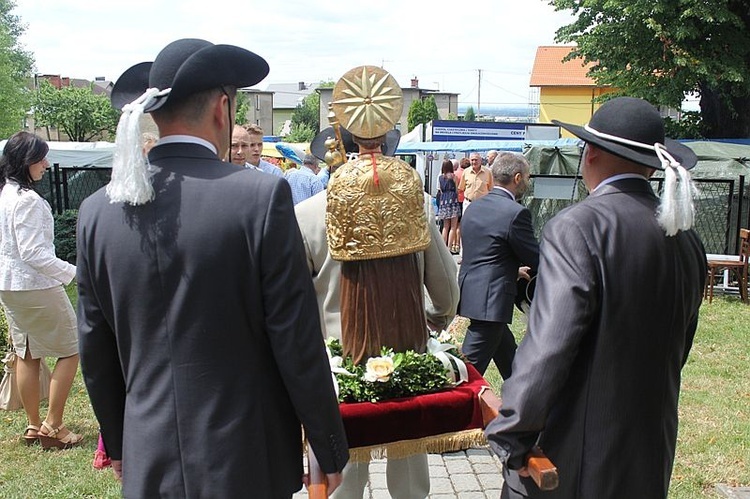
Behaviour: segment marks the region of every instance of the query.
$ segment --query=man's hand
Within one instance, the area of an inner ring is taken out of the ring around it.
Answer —
[[[518,475],[525,478],[530,476],[530,474],[527,467],[525,466],[517,470]]]
[[[531,280],[531,277],[528,272],[530,271],[530,267],[526,266],[520,266],[518,270],[518,280],[523,279],[528,280],[526,281]]]
[[[334,490],[340,486],[343,480],[342,473],[335,473],[331,474],[325,474],[326,486],[326,491],[327,495],[331,495]],[[304,474],[302,480],[305,487],[309,488],[311,484],[310,478],[310,474]]]
[[[336,473],[332,474],[326,474],[326,479],[328,486],[328,491],[329,495],[333,493],[341,484],[343,480],[342,473]]]
[[[111,460],[111,465],[115,475],[118,480],[118,481],[122,482],[122,460],[113,460],[115,459]]]

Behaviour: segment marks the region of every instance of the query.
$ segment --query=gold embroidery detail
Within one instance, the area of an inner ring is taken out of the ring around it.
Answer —
[[[420,178],[416,171],[403,161],[380,154],[366,154],[341,166],[332,176],[327,189],[327,211],[326,216],[327,238],[330,254],[334,260],[351,261],[399,256],[424,250],[431,243],[424,206],[424,196]],[[372,159],[376,161],[379,180],[377,184],[373,181]]]

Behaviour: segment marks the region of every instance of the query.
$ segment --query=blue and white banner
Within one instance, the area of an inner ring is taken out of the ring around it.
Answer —
[[[435,120],[432,124],[432,141],[438,142],[453,141],[476,140],[524,140],[526,133],[526,123],[469,122],[440,120]]]

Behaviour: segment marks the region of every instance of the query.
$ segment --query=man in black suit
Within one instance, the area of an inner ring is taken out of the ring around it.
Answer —
[[[586,126],[557,123],[586,142],[580,168],[590,196],[557,214],[543,229],[538,278],[527,331],[516,355],[513,376],[502,385],[502,410],[485,431],[492,448],[503,460],[505,481],[501,498],[514,499],[525,497],[579,499],[620,498],[660,499],[667,497],[677,435],[680,377],[696,330],[706,275],[706,257],[702,243],[691,227],[694,219],[693,188],[688,171],[698,159],[686,145],[665,138],[664,125],[658,109],[642,99],[619,97],[603,103]],[[536,443],[559,469],[559,488],[541,493],[528,476],[525,457]],[[661,203],[648,181],[656,169],[665,171]]]
[[[289,497],[303,486],[302,427],[328,480],[329,491],[337,487],[349,453],[321,334],[314,289],[307,270],[301,236],[295,220],[289,185],[279,177],[260,175],[220,160],[228,151],[236,104],[236,88],[254,85],[265,77],[270,69],[263,58],[238,47],[185,38],[167,45],[152,63],[141,63],[124,72],[111,92],[114,106],[123,107],[111,183],[84,201],[79,212],[78,238],[79,332],[82,370],[107,450],[122,478],[124,497]],[[143,111],[151,113],[162,137],[148,155],[151,173],[144,168],[137,121]]]
[[[462,265],[459,274],[460,298],[458,314],[471,320],[462,348],[464,354],[480,373],[485,373],[491,359],[495,362],[502,377],[506,380],[511,374],[511,367],[516,348],[515,340],[508,326],[512,320],[518,277],[529,279],[528,268],[536,269],[539,257],[539,248],[533,232],[530,211],[516,201],[529,187],[530,169],[527,161],[521,154],[503,153],[497,157],[491,168],[494,186],[488,194],[475,201],[467,208],[462,220],[462,238],[465,242]]]

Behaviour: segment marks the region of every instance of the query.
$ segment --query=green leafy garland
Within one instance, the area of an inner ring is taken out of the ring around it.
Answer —
[[[413,396],[452,388],[454,385],[445,366],[438,358],[429,353],[420,354],[410,350],[403,352],[394,353],[392,349],[383,347],[381,356],[371,358],[365,363],[355,365],[350,356],[342,358],[343,350],[340,341],[330,337],[325,343],[330,352],[332,369],[338,384],[338,402],[376,402],[396,398]]]

